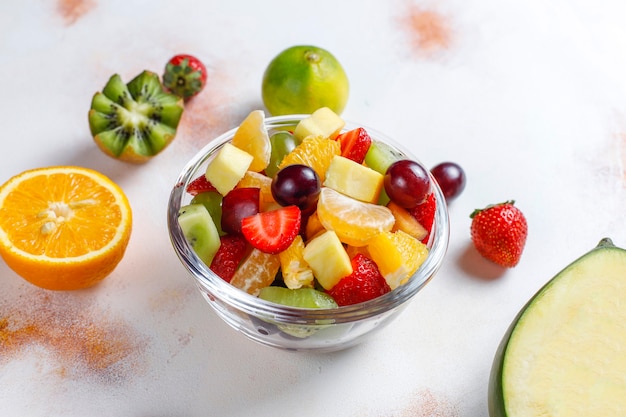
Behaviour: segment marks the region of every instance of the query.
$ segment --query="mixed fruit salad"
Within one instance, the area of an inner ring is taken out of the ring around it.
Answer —
[[[292,131],[284,130],[268,132],[263,111],[257,110],[250,113],[237,129],[231,141],[224,144],[207,164],[205,173],[192,180],[185,189],[193,197],[179,212],[178,221],[185,237],[199,258],[219,277],[249,294],[280,304],[305,308],[331,308],[363,302],[379,297],[406,283],[427,258],[437,202],[435,198],[429,173],[424,167],[385,143],[371,138],[364,127],[344,131],[345,121],[330,109],[320,108],[299,122]]]

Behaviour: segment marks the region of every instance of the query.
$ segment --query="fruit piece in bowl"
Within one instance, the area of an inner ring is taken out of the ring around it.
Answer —
[[[264,119],[269,155],[266,148],[246,145],[232,139],[249,121],[221,136],[201,150],[185,169],[171,195],[168,219],[173,244],[181,260],[200,285],[201,290],[224,319],[253,339],[272,346],[298,349],[334,350],[357,342],[384,323],[427,283],[440,266],[447,247],[448,223],[445,204],[435,204],[425,227],[413,214],[425,200],[443,201],[441,191],[426,169],[426,186],[413,198],[414,206],[406,202],[407,188],[402,190],[403,201],[395,201],[394,188],[389,189],[394,199],[390,199],[385,190],[384,179],[389,167],[397,161],[410,161],[424,168],[410,153],[380,133],[347,123],[326,108],[309,115],[285,116]],[[217,189],[222,196],[222,220],[241,208],[224,204],[236,190],[258,186],[258,212],[238,216],[242,228],[222,228],[227,235],[242,237],[246,247],[229,282],[221,278],[222,272],[219,265],[200,263],[185,235],[174,209]],[[258,321],[277,325],[280,330],[291,329],[289,339],[277,340],[281,332],[255,332]],[[311,290],[333,299],[335,304],[323,303],[311,308]],[[261,297],[268,287],[282,288],[279,297]],[[230,153],[235,147],[242,158],[221,158],[225,148]],[[251,161],[259,158],[258,151],[267,163],[264,168],[251,166]],[[376,269],[383,282],[359,271]],[[235,161],[236,175],[226,166],[228,161]],[[241,312],[254,316],[254,320],[242,320]],[[310,289],[305,298],[300,289]]]

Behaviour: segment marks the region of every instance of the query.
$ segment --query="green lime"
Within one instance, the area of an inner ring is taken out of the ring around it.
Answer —
[[[342,113],[348,100],[349,90],[349,84],[347,76],[339,61],[329,52],[324,49],[314,46],[302,45],[288,48],[280,53],[270,62],[263,75],[262,88],[262,96],[264,103],[271,115],[298,114],[309,114],[322,107],[328,107],[338,115]]]

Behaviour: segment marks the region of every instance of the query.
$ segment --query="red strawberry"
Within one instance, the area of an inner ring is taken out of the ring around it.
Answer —
[[[199,93],[204,88],[207,78],[207,73],[205,65],[198,59],[193,56],[185,54],[180,54],[171,58],[166,65],[163,76],[163,85],[171,92],[185,99],[187,99]]]
[[[206,179],[205,175],[201,175],[190,182],[187,187],[186,190],[190,195],[194,196],[202,192],[216,191],[216,188]]]
[[[436,200],[433,192],[427,196],[425,201],[413,208],[407,209],[428,232],[428,234],[422,239],[422,243],[427,243],[429,239],[431,230],[434,222],[434,218],[436,209]]]
[[[240,235],[227,235],[220,237],[221,243],[219,248],[211,263],[210,269],[227,282],[230,282],[239,264],[247,252],[248,244],[245,238]]]
[[[364,128],[357,128],[341,134],[335,139],[340,142],[341,150],[341,155],[360,164],[364,161],[365,156],[371,144],[371,138]]]
[[[339,306],[355,304],[373,299],[387,293],[391,290],[385,279],[380,272],[375,262],[370,259],[361,253],[357,253],[352,259],[353,273],[343,278],[332,288],[328,292],[335,300]]]
[[[283,251],[289,247],[300,231],[301,217],[301,210],[296,206],[289,206],[257,214],[243,219],[241,231],[250,244],[261,251],[268,253],[275,254]]]
[[[507,202],[491,205],[483,209],[477,209],[469,216],[472,220],[471,227],[471,238],[475,247],[482,256],[495,263],[505,267],[514,267],[519,261],[526,242],[528,229],[525,217],[521,211],[514,205],[514,201]]]

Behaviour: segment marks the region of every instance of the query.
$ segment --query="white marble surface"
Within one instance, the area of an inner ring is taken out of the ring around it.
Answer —
[[[626,3],[615,0],[513,0],[267,1],[30,0],[0,3],[0,118],[3,129],[0,182],[26,169],[56,164],[77,164],[100,170],[124,187],[134,211],[134,230],[125,258],[110,277],[94,289],[72,293],[51,293],[31,287],[0,262],[0,315],[20,326],[30,321],[47,330],[34,342],[11,350],[0,337],[0,409],[3,416],[361,416],[372,417],[409,416],[481,417],[487,415],[487,384],[493,354],[508,324],[527,299],[549,278],[605,236],[626,247],[624,163],[626,159]],[[394,323],[364,345],[337,354],[293,354],[255,345],[222,323],[198,293],[171,248],[164,217],[169,191],[186,159],[210,139],[237,124],[251,109],[260,108],[260,79],[270,58],[287,46],[306,43],[326,47],[343,63],[351,81],[351,97],[343,116],[389,134],[413,150],[428,166],[450,159],[464,166],[469,180],[464,194],[450,205],[451,239],[447,258],[440,272]],[[104,156],[93,144],[86,119],[91,97],[115,71],[127,80],[145,68],[160,72],[167,58],[182,51],[202,58],[210,70],[208,89],[188,104],[177,138],[169,148],[144,166],[127,165]],[[514,198],[529,220],[529,239],[522,259],[517,268],[503,271],[479,258],[469,241],[470,211],[481,206]],[[85,338],[106,339],[131,349],[127,357],[107,353],[106,363],[90,364],[79,350]],[[73,334],[62,330],[72,319],[75,323]]]

